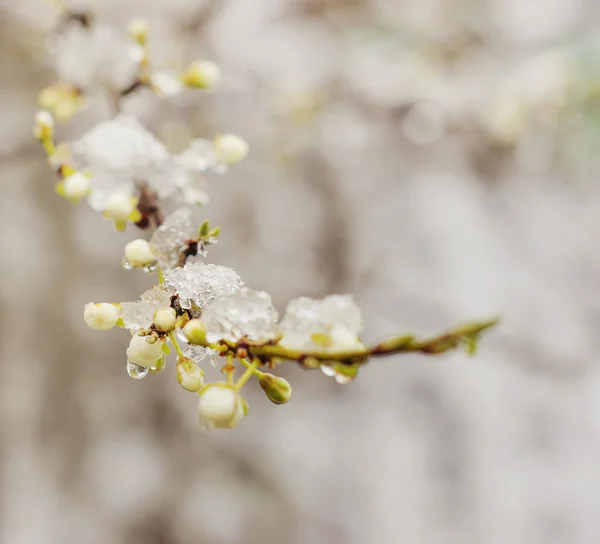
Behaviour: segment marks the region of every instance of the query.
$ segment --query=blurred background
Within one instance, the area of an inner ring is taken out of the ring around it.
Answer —
[[[55,60],[47,52],[60,17],[56,6],[41,0],[0,0],[0,542],[9,544],[368,543],[594,544],[600,541],[600,258],[600,6],[593,0],[109,0],[69,3],[70,8],[90,10],[98,23],[120,30],[135,16],[149,20],[152,61],[157,68],[179,68],[200,57],[218,61],[225,75],[219,92],[161,100],[146,92],[128,98],[123,107],[176,149],[190,139],[229,130],[248,139],[252,152],[247,162],[208,182],[212,202],[199,214],[222,227],[221,241],[208,260],[233,267],[250,286],[270,291],[280,312],[292,296],[352,292],[363,309],[368,342],[401,332],[436,333],[461,321],[502,314],[503,324],[484,337],[475,359],[458,353],[432,358],[413,355],[373,361],[354,383],[342,387],[318,372],[284,369],[295,390],[292,402],[277,408],[255,386],[247,387],[251,414],[236,431],[203,434],[198,429],[195,397],[180,390],[171,368],[137,383],[125,373],[126,333],[88,331],[81,316],[87,301],[134,300],[153,283],[151,277],[121,268],[122,247],[140,234],[129,228],[124,235],[83,204],[75,208],[53,194],[54,177],[30,131],[40,89],[57,81]],[[69,124],[57,130],[62,140],[73,139],[111,112],[99,95]]]

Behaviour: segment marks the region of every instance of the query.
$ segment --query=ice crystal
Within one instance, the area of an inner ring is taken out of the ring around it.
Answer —
[[[121,304],[122,310],[121,316],[126,328],[134,330],[148,328],[152,324],[154,315],[157,309],[161,307],[170,306],[171,299],[171,295],[161,287],[156,286],[142,294],[140,302],[125,302]]]
[[[235,292],[244,284],[235,271],[227,267],[199,262],[188,263],[182,268],[174,268],[165,278],[164,288],[174,294],[178,294],[180,305],[184,308],[204,311],[215,299]]]
[[[180,260],[181,254],[187,249],[189,240],[195,240],[197,236],[197,229],[192,222],[191,217],[191,210],[188,208],[180,208],[168,215],[162,225],[156,229],[150,241],[152,251],[164,269],[170,269],[176,267]]]
[[[207,358],[211,363],[214,366],[218,352],[212,349],[196,345],[191,345],[186,349],[184,351],[184,355],[192,360],[199,365],[202,362],[206,362]]]
[[[306,297],[300,297],[289,302],[283,319],[280,324],[280,329],[283,335],[282,344],[289,348],[311,352],[332,349],[353,349],[361,346],[358,337],[362,329],[362,318],[360,310],[351,295],[334,295],[321,299],[313,299]]]
[[[231,295],[215,300],[203,314],[202,318],[207,328],[207,338],[209,342],[216,342],[222,338],[236,343],[245,336],[249,339],[256,342],[269,340],[274,338],[278,335],[277,325],[278,315],[272,304],[271,297],[265,292],[244,287]]]

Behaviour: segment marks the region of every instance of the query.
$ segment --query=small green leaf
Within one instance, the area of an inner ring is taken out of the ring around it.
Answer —
[[[210,230],[210,225],[209,220],[205,220],[202,224],[199,229],[199,238],[204,238],[209,234]]]

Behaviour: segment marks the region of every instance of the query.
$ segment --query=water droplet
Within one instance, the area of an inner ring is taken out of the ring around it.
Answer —
[[[137,365],[131,362],[127,362],[127,372],[130,377],[137,380],[143,379],[149,372],[149,368]]]
[[[326,365],[321,365],[321,371],[327,376],[332,377],[336,375],[336,371],[330,366]]]
[[[131,270],[133,267],[133,265],[124,257],[122,260],[122,264],[123,268],[127,270]]]
[[[347,384],[351,383],[354,379],[354,377],[342,374],[343,373],[335,373],[334,378],[335,376],[335,381],[339,384]]]
[[[146,273],[152,273],[156,272],[157,268],[157,264],[155,263],[148,265],[143,268]]]

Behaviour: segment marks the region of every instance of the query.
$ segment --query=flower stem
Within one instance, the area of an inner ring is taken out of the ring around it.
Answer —
[[[240,362],[248,369],[252,369],[253,374],[258,377],[259,377],[265,374],[264,373],[260,371],[248,361],[243,358],[239,358]]]
[[[175,349],[178,356],[184,358],[185,358],[185,356],[181,349],[178,341],[173,331],[169,332],[169,337]]]
[[[235,370],[233,366],[233,361],[234,357],[232,353],[228,353],[230,354],[227,354],[227,368],[228,366],[227,375],[227,382],[229,385],[233,385],[234,375]]]
[[[260,359],[255,359],[252,364],[250,364],[244,373],[240,377],[235,385],[235,390],[240,391],[247,381],[251,378],[260,362]]]
[[[251,358],[258,358],[262,361],[271,361],[275,359],[292,360],[307,368],[318,368],[321,363],[329,364],[338,363],[357,366],[364,364],[372,357],[376,357],[402,353],[420,353],[430,355],[440,354],[463,345],[471,350],[474,343],[483,332],[499,323],[498,317],[485,321],[465,324],[443,334],[420,340],[411,335],[405,335],[394,337],[368,348],[357,349],[349,351],[339,351],[305,352],[286,348],[279,344],[253,345],[244,345],[243,348]],[[241,348],[236,344],[221,340],[221,353],[236,353]]]

